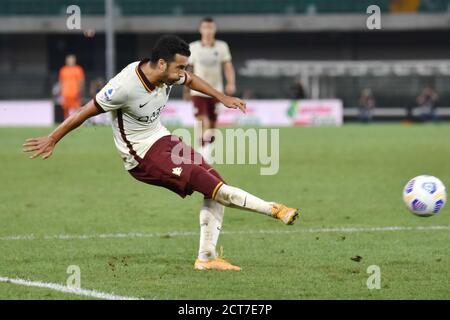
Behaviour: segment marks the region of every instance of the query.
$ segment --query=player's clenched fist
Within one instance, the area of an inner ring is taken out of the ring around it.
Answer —
[[[44,136],[46,137],[40,137],[27,139],[26,141],[23,145],[23,151],[26,152],[31,152],[38,151],[32,155],[28,157],[31,159],[35,158],[41,154],[43,159],[46,159],[52,155],[55,144],[55,140],[52,137],[48,136]]]

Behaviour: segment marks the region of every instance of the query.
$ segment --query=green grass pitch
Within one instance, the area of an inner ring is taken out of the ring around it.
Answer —
[[[436,217],[420,218],[408,213],[401,200],[401,191],[408,179],[421,174],[431,174],[450,184],[450,126],[446,124],[405,126],[398,124],[367,125],[347,125],[341,128],[285,128],[280,130],[280,170],[276,176],[261,176],[256,165],[221,165],[217,167],[227,182],[268,200],[278,201],[301,208],[301,217],[294,226],[286,226],[276,220],[254,213],[226,208],[224,227],[219,243],[224,247],[226,258],[243,268],[242,272],[201,272],[192,270],[198,247],[198,214],[202,196],[196,195],[183,199],[166,190],[137,182],[125,171],[113,144],[111,129],[106,127],[85,126],[66,137],[57,147],[53,156],[45,161],[40,159],[30,160],[20,149],[25,138],[47,134],[49,128],[0,128],[0,253],[0,277],[5,277],[66,284],[68,265],[78,265],[81,270],[81,287],[119,295],[153,299],[450,299],[450,229],[430,230],[430,226],[450,226],[450,210],[448,204]],[[84,297],[41,288],[33,288],[0,282],[0,299],[79,299]],[[378,265],[381,271],[381,290],[369,290],[366,285],[369,265]],[[425,229],[368,232],[367,228],[393,226]],[[98,234],[140,233],[146,236],[102,237]],[[83,238],[60,239],[58,235],[87,236]],[[355,228],[353,233],[338,228]],[[13,236],[31,236],[27,239],[17,239]],[[362,256],[359,262],[350,258]]]

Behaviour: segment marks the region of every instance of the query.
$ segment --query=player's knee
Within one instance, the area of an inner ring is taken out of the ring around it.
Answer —
[[[212,199],[204,199],[202,209],[207,209],[213,212],[214,216],[218,217],[217,216],[223,215],[225,209],[223,205],[216,201]]]
[[[203,130],[207,129],[209,126],[209,120],[207,116],[203,115],[198,115],[197,117],[196,115],[196,120],[198,123],[199,121],[201,125]]]
[[[195,165],[193,165],[190,175],[190,179],[189,179],[192,190],[202,193],[206,198],[212,198],[215,188],[220,184],[221,180],[207,171],[206,167]]]
[[[227,206],[231,206],[229,205],[234,204],[239,203],[240,197],[240,192],[239,194],[240,189],[224,184],[218,190],[216,195],[215,200],[221,204]]]
[[[244,191],[238,188],[224,184],[223,184],[218,191],[215,198],[216,201],[226,206],[233,206],[235,205],[240,206],[244,204],[245,205],[247,193]]]

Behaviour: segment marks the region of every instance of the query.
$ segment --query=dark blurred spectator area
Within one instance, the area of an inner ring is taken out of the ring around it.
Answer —
[[[226,40],[231,46],[233,58],[238,74],[237,82],[239,93],[250,91],[255,98],[288,98],[292,96],[292,86],[298,76],[258,77],[243,75],[241,71],[249,60],[262,59],[274,60],[321,61],[335,60],[350,61],[379,60],[420,60],[447,59],[450,51],[450,43],[442,39],[450,39],[450,32],[445,31],[430,32],[374,33],[317,33],[249,34],[219,34],[219,38]],[[100,34],[90,38],[78,34],[52,34],[48,35],[24,34],[5,35],[0,33],[0,99],[44,99],[50,96],[52,86],[57,79],[57,72],[67,53],[75,53],[79,63],[86,71],[87,83],[95,77],[104,76],[105,70],[105,46],[104,35]],[[320,98],[342,98],[345,106],[357,105],[358,92],[367,87],[371,88],[376,95],[379,107],[402,106],[408,103],[414,103],[417,94],[425,85],[430,84],[440,93],[440,104],[450,106],[450,98],[447,88],[450,76],[440,74],[423,76],[357,76],[345,75],[332,77],[324,76],[320,77]],[[116,41],[116,70],[120,70],[130,62],[146,57],[158,34],[118,34]],[[189,41],[197,39],[197,34],[179,34]],[[305,82],[306,96],[310,95],[310,86]],[[180,90],[174,90],[175,97],[180,96]]]
[[[439,93],[439,106],[450,106],[450,96],[448,86],[450,75],[441,73],[401,75],[388,74],[383,76],[342,74],[332,76],[325,74],[315,79],[314,86],[311,79],[302,74],[270,76],[252,76],[245,72],[249,61],[261,59],[267,60],[304,62],[311,61],[403,61],[424,60],[431,61],[448,60],[450,49],[450,31],[446,28],[417,30],[413,28],[373,31],[365,29],[366,8],[370,5],[379,5],[383,13],[414,13],[434,19],[436,14],[448,16],[450,0],[347,0],[343,1],[317,0],[156,0],[150,1],[138,0],[115,0],[116,15],[133,17],[150,15],[149,20],[158,15],[193,19],[188,28],[176,27],[175,32],[189,42],[199,38],[196,31],[197,21],[203,14],[225,16],[254,15],[263,19],[267,13],[294,17],[333,14],[362,14],[361,28],[354,30],[329,30],[304,30],[300,27],[294,32],[286,25],[287,30],[253,31],[241,31],[223,28],[219,20],[217,37],[229,43],[237,73],[237,90],[241,96],[264,99],[282,99],[299,97],[293,86],[301,78],[305,97],[342,99],[345,106],[358,106],[359,92],[365,88],[370,88],[376,97],[378,107],[401,107],[415,105],[418,93],[429,84]],[[53,85],[57,80],[58,69],[63,65],[65,56],[70,53],[75,54],[79,63],[86,71],[86,87],[93,79],[105,76],[105,35],[103,31],[88,30],[68,31],[63,29],[47,31],[41,26],[39,30],[31,30],[24,26],[24,30],[0,31],[0,99],[50,99]],[[117,72],[130,62],[147,57],[154,42],[160,34],[169,31],[158,31],[142,28],[127,31],[122,22],[116,34],[116,59],[115,68]],[[27,21],[28,17],[36,20],[39,26],[39,17],[54,16],[66,18],[67,2],[59,0],[0,0],[0,16],[15,21]],[[85,0],[69,2],[80,6],[83,15],[103,17],[104,11],[104,0]],[[181,98],[181,87],[173,91],[174,98]],[[413,19],[411,26],[417,24]]]
[[[165,15],[226,14],[265,14],[269,13],[292,14],[298,13],[302,14],[315,13],[348,13],[365,11],[369,5],[378,5],[383,12],[410,12],[414,11],[425,12],[439,12],[448,10],[449,0],[443,0],[316,0],[187,0],[116,0],[116,6],[119,13],[123,15]],[[0,15],[51,15],[64,14],[68,3],[60,0],[0,0]],[[83,8],[84,14],[101,15],[105,13],[103,0],[75,0],[70,2]]]

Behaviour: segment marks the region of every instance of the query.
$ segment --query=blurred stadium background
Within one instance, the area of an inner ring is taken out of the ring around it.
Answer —
[[[344,121],[357,120],[361,94],[364,89],[370,89],[376,102],[375,120],[404,120],[415,115],[420,118],[417,98],[425,86],[432,86],[439,96],[437,113],[440,119],[449,119],[450,94],[448,88],[450,76],[449,42],[450,30],[450,0],[237,0],[114,0],[112,12],[115,35],[114,63],[107,60],[105,34],[106,27],[105,8],[108,1],[100,0],[71,1],[49,0],[0,0],[0,103],[5,106],[6,101],[22,100],[52,100],[52,87],[58,82],[58,73],[67,54],[73,53],[86,73],[85,100],[90,99],[89,86],[94,79],[107,78],[111,70],[119,71],[130,62],[147,56],[156,38],[163,33],[175,33],[190,41],[199,39],[198,24],[203,16],[213,16],[218,24],[218,38],[229,42],[237,75],[238,95],[248,99],[340,99],[344,108]],[[368,30],[366,24],[368,6],[376,4],[382,9],[382,30]],[[72,4],[78,5],[81,10],[81,30],[67,30],[67,7]],[[53,118],[60,122],[62,116],[60,108],[55,108]],[[172,93],[172,99],[181,99],[181,88]],[[294,84],[300,80],[304,92],[299,92]]]

